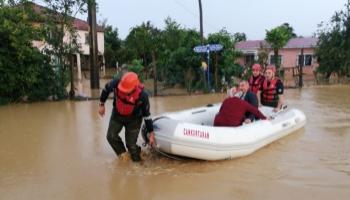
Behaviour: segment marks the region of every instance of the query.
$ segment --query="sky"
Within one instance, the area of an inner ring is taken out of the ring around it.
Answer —
[[[244,32],[249,40],[257,40],[265,38],[266,31],[279,25],[286,22],[290,24],[294,29],[295,33],[302,36],[311,36],[316,32],[318,24],[323,21],[328,22],[335,11],[343,9],[347,0],[202,0],[203,9],[204,33],[206,35],[216,32],[225,27],[231,33],[240,32]],[[106,19],[108,24],[118,28],[119,36],[123,39],[126,37],[132,27],[139,25],[143,22],[149,21],[158,28],[164,28],[164,18],[170,17],[186,28],[194,28],[199,30],[199,11],[198,0],[96,0],[98,7],[97,21],[102,21]],[[86,16],[79,15],[78,17],[86,20]]]

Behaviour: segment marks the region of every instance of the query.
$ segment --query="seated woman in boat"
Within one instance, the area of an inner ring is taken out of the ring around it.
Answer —
[[[216,116],[214,120],[214,126],[232,126],[234,127],[242,125],[243,122],[245,118],[245,112],[249,112],[253,114],[259,119],[267,119],[257,108],[251,105],[245,101],[240,99],[240,97],[242,93],[239,91],[237,91],[237,87],[233,87],[231,90],[233,97],[226,98],[222,104],[219,112]]]

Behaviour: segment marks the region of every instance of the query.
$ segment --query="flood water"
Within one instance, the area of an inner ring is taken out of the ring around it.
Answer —
[[[186,159],[181,161],[173,160],[154,154],[147,154],[142,165],[118,159],[106,141],[106,133],[112,104],[110,100],[106,105],[108,112],[102,120],[97,114],[98,101],[78,102],[51,102],[13,105],[0,107],[0,199],[148,199],[338,199],[349,199],[350,193],[350,86],[323,86],[286,91],[289,107],[299,108],[305,112],[308,120],[305,128],[277,141],[246,157],[227,161],[211,162]],[[184,109],[222,101],[223,95],[215,95],[164,97],[150,98],[153,114]]]

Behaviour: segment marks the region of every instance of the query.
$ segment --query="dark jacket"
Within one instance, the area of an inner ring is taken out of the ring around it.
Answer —
[[[244,100],[255,107],[258,108],[258,99],[256,95],[252,92],[251,91],[247,91],[247,93],[243,96],[243,100]],[[249,112],[248,112],[245,114],[246,118],[250,119],[252,122],[255,118],[254,114],[253,114]]]
[[[132,117],[136,119],[140,117],[143,117],[148,131],[149,132],[153,131],[153,125],[150,112],[150,106],[149,101],[148,94],[143,90],[140,94],[139,100],[132,113]],[[110,93],[112,92],[114,93],[113,102],[113,109],[115,109],[120,117],[124,117],[120,115],[119,115],[118,111],[116,108],[116,99],[117,97],[116,90],[119,83],[119,79],[113,79],[113,80],[106,84],[100,95],[100,102],[105,103]]]

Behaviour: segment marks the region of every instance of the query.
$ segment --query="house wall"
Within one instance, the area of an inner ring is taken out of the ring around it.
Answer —
[[[83,55],[88,55],[90,54],[89,50],[89,46],[90,45],[86,44],[86,34],[88,34],[88,31],[81,30],[77,30],[77,41],[80,46],[80,51],[81,51]],[[104,55],[104,32],[97,32],[98,51],[99,56],[100,55]],[[49,47],[45,41],[34,41],[33,40],[32,45],[40,50],[42,50],[45,48],[49,48]],[[69,43],[70,39],[70,36],[67,31],[64,38],[64,42]],[[36,26],[38,26],[38,24],[33,24]]]
[[[283,49],[279,51],[279,54],[282,55],[282,62],[281,66],[285,68],[295,67],[298,66],[298,57],[301,53],[301,49]],[[304,55],[309,54],[314,55],[314,49],[308,48],[306,49],[304,49]],[[313,61],[312,64],[316,63],[315,62],[315,60],[313,57]],[[272,50],[269,55],[273,55],[273,54]]]
[[[86,36],[88,33],[88,31],[78,30],[78,44],[80,45],[80,49],[84,55],[89,55],[89,48],[88,41],[86,41]],[[97,32],[97,37],[98,49],[98,53],[99,55],[104,54],[104,33],[102,32]]]

